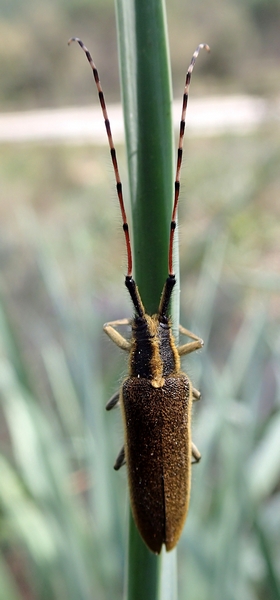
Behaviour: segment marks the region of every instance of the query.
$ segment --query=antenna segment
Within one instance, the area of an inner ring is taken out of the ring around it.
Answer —
[[[129,230],[123,198],[122,185],[119,173],[118,165],[115,148],[111,131],[110,122],[108,116],[106,104],[97,69],[89,51],[80,38],[74,37],[68,41],[68,46],[73,42],[77,42],[83,50],[92,69],[94,79],[98,92],[99,100],[104,118],[105,126],[109,144],[111,157],[115,176],[117,193],[122,217],[127,253],[127,277],[132,278],[132,254]]]
[[[129,230],[123,198],[122,185],[119,173],[117,158],[114,144],[104,96],[97,69],[89,51],[80,38],[74,37],[68,41],[68,46],[73,42],[77,42],[84,52],[91,67],[94,79],[98,92],[99,100],[103,115],[110,149],[111,158],[115,176],[117,193],[121,212],[127,253],[127,273],[126,280],[132,279],[132,254]],[[168,258],[168,272],[170,278],[174,278],[173,261],[173,252],[174,238],[176,227],[177,212],[180,189],[180,179],[183,151],[183,144],[185,129],[185,122],[189,93],[190,82],[194,66],[200,50],[205,49],[209,52],[211,48],[206,44],[200,43],[193,55],[187,71],[184,91],[180,126],[175,183],[174,196],[174,200],[170,228],[170,232]]]
[[[210,47],[206,44],[200,43],[193,55],[187,71],[184,91],[180,127],[177,160],[176,175],[175,182],[174,199],[172,215],[170,227],[170,234],[168,258],[168,264],[169,276],[174,276],[173,265],[173,250],[178,204],[180,189],[180,176],[183,152],[183,144],[185,129],[185,120],[188,101],[191,77],[195,63],[201,49],[206,49],[209,53]]]

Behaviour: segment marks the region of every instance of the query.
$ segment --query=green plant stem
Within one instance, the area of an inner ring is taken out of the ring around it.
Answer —
[[[157,311],[160,296],[167,273],[168,236],[170,223],[173,189],[173,148],[172,107],[169,63],[166,39],[166,23],[164,6],[162,0],[116,0],[118,25],[120,63],[127,149],[133,223],[134,251],[134,274],[147,312],[153,313]]]
[[[157,312],[164,283],[168,273],[168,245],[174,181],[173,170],[174,157],[173,148],[172,108],[169,61],[167,41],[165,9],[163,0],[116,0],[120,64],[125,125],[130,187],[133,223],[134,259],[133,273],[139,288],[146,311],[151,314]],[[128,600],[155,600],[159,598],[175,599],[174,590],[177,586],[170,583],[170,573],[175,573],[174,562],[174,554],[172,554],[172,568],[167,569],[169,582],[165,584],[161,571],[161,567],[171,555],[162,554],[160,559],[151,553],[141,539],[130,512],[129,531],[129,554],[128,558],[126,596]]]

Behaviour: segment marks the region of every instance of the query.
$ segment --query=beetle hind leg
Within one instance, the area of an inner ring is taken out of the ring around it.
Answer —
[[[193,442],[192,443],[192,458],[193,456],[192,464],[194,464],[198,463],[201,459],[201,454]]]
[[[117,471],[118,470],[125,464],[126,464],[125,455],[125,451],[124,446],[123,446],[118,455],[114,465],[114,469]]]

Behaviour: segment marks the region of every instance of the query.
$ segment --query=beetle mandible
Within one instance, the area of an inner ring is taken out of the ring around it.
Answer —
[[[152,552],[159,554],[164,543],[168,552],[173,549],[179,540],[188,510],[191,480],[191,463],[200,461],[201,455],[191,439],[191,419],[192,401],[200,399],[200,392],[193,387],[188,377],[181,369],[180,357],[202,348],[203,342],[199,337],[180,325],[179,332],[193,340],[176,347],[169,311],[171,296],[176,281],[173,269],[173,245],[180,188],[180,174],[182,161],[185,120],[191,76],[197,56],[202,48],[210,51],[208,44],[200,44],[194,53],[187,71],[183,99],[178,149],[174,199],[170,228],[168,260],[168,276],[164,285],[157,314],[151,316],[146,313],[137,287],[132,275],[132,251],[116,155],[104,97],[96,67],[88,50],[81,40],[75,37],[68,42],[76,41],[84,51],[92,69],[104,118],[115,176],[117,192],[121,211],[126,245],[128,266],[125,282],[134,307],[134,317],[105,323],[104,330],[113,342],[120,348],[129,353],[129,372],[119,391],[107,403],[106,409],[109,410],[120,404],[124,423],[125,441],[113,467],[117,470],[126,463],[127,464],[131,506],[135,522],[144,541]],[[131,324],[131,339],[127,340],[116,330],[118,326]]]

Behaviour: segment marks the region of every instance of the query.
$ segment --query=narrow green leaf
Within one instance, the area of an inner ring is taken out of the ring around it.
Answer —
[[[168,272],[168,243],[173,191],[173,171],[174,155],[173,150],[172,109],[169,61],[167,42],[165,8],[162,0],[116,0],[120,64],[129,174],[133,224],[134,254],[134,267],[133,272],[140,291],[143,302],[148,313],[152,314],[157,311],[161,294]],[[172,590],[172,599],[176,584],[169,580],[170,585],[162,585],[161,566],[167,564],[169,555],[172,562],[172,568],[168,569],[168,577],[176,573],[174,566],[174,553],[167,555],[163,561],[152,554],[144,544],[135,527],[132,516],[130,516],[129,543],[126,596],[128,600],[137,599],[154,600],[162,597],[161,590]]]
[[[128,161],[133,222],[135,276],[146,310],[152,313],[157,311],[160,296],[167,273],[168,236],[170,223],[173,188],[173,165],[174,161],[171,104],[170,72],[166,39],[166,23],[164,5],[161,0],[118,0],[116,3],[117,11],[120,61]]]

